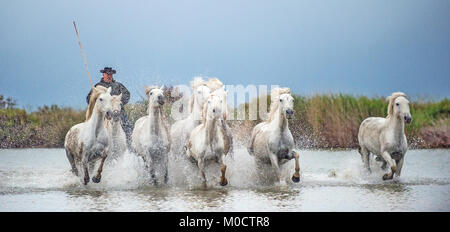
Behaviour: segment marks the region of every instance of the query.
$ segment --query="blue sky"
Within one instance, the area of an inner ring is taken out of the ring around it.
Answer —
[[[433,0],[323,1],[255,1],[251,0],[231,1],[204,0],[176,1],[50,1],[46,0],[32,1],[0,1],[0,93],[15,98],[21,107],[33,107],[52,104],[85,108],[85,96],[90,87],[71,20],[76,20],[90,70],[95,82],[100,78],[99,70],[105,66],[113,66],[117,71],[115,78],[126,85],[132,93],[132,101],[140,100],[143,84],[186,84],[194,75],[217,76],[226,84],[236,85],[261,84],[286,86],[291,88],[293,92],[308,95],[316,93],[346,93],[371,96],[385,96],[394,91],[403,91],[412,96],[424,96],[435,98],[449,97],[450,75],[450,0]]]

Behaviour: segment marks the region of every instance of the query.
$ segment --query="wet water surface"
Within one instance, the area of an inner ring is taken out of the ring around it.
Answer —
[[[286,179],[286,185],[271,184],[262,186],[256,182],[258,176],[253,159],[244,149],[236,149],[233,159],[227,158],[227,177],[230,185],[223,187],[218,185],[219,168],[210,166],[207,173],[209,177],[207,190],[202,188],[196,167],[183,161],[170,161],[170,180],[167,186],[155,187],[148,185],[148,177],[144,171],[142,161],[133,154],[129,153],[105,166],[101,183],[97,184],[91,182],[86,186],[80,185],[80,180],[69,171],[70,166],[63,149],[23,149],[18,150],[0,150],[0,211],[450,211],[450,150],[411,150],[407,152],[401,177],[390,181],[381,180],[383,173],[378,162],[372,160],[373,173],[364,172],[359,154],[356,150],[346,151],[310,151],[300,150],[301,182],[295,185],[290,179],[295,169],[293,160],[283,166],[283,173]]]

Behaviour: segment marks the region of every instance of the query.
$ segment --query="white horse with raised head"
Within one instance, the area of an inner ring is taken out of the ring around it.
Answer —
[[[101,179],[101,174],[104,162],[108,154],[108,150],[110,143],[110,138],[105,127],[105,118],[109,120],[112,118],[112,103],[111,88],[106,89],[104,86],[98,86],[93,89],[91,96],[88,109],[86,113],[86,121],[73,126],[66,135],[64,145],[67,157],[71,165],[73,173],[78,176],[81,169],[84,186],[89,182],[89,172],[93,169],[95,162],[101,158],[101,162],[96,175],[92,178],[92,182],[99,183]]]
[[[410,123],[412,119],[410,112],[409,103],[404,93],[400,92],[396,92],[387,98],[389,102],[388,107],[388,114],[386,118],[378,117],[370,117],[366,119],[361,123],[358,134],[358,139],[360,147],[359,152],[365,167],[370,171],[370,155],[371,153],[377,156],[377,158],[383,162],[382,168],[385,169],[388,162],[392,172],[383,175],[383,180],[392,179],[394,175],[400,176],[404,160],[404,156],[408,148],[407,141],[404,130],[405,130],[405,123]]]
[[[158,183],[158,178],[157,174],[161,173],[164,179],[164,183],[167,183],[168,179],[168,154],[171,144],[170,137],[163,110],[163,106],[165,102],[164,95],[164,87],[159,88],[154,86],[144,88],[148,99],[148,115],[140,118],[136,121],[132,135],[132,148],[138,155],[142,157],[147,168],[150,173],[153,185]]]
[[[118,95],[112,95],[112,120],[105,120],[105,126],[111,139],[111,141],[107,162],[115,160],[121,156],[125,152],[127,148],[126,141],[126,136],[124,131],[122,127],[121,114],[122,103],[121,100],[122,94]]]
[[[204,187],[206,187],[205,165],[210,161],[217,162],[221,164],[221,170],[220,185],[224,186],[228,184],[225,174],[226,170],[225,157],[229,149],[229,145],[226,133],[222,126],[221,122],[223,102],[222,97],[212,94],[207,100],[203,108],[203,112],[202,123],[195,128],[190,134],[187,150],[187,156],[193,159],[197,163],[202,179]]]
[[[255,126],[252,132],[252,136],[248,148],[248,152],[255,157],[258,169],[263,170],[269,165],[273,168],[276,174],[277,182],[284,183],[281,176],[280,166],[295,157],[295,171],[291,181],[299,182],[300,178],[299,171],[299,156],[294,150],[294,140],[288,125],[288,119],[290,119],[294,113],[293,107],[294,103],[294,99],[290,94],[290,88],[276,88],[271,91],[271,99],[270,112],[268,120]]]

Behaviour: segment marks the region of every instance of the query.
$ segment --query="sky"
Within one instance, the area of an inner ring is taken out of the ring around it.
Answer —
[[[101,77],[99,70],[106,66],[111,66],[118,71],[114,78],[123,83],[131,91],[131,103],[138,100],[144,95],[142,85],[160,84],[173,85],[186,84],[195,76],[219,77],[226,85],[278,85],[291,88],[291,92],[307,95],[319,93],[342,93],[371,96],[386,96],[395,91],[402,91],[411,96],[438,99],[450,97],[450,0],[376,0],[371,1],[351,0],[293,1],[237,0],[136,1],[86,0],[71,1],[59,0],[16,0],[12,1],[0,1],[0,94],[16,99],[19,107],[28,108],[54,104],[79,108],[86,107],[85,97],[90,88],[88,79],[72,22],[76,21],[91,75],[96,83]]]

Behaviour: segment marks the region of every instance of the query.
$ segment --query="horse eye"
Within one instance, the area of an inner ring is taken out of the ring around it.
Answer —
[[[280,102],[282,102],[282,99],[280,99]]]
[[[396,106],[399,106],[399,103],[396,103]]]
[[[101,98],[98,100],[103,101],[103,99]]]
[[[151,95],[154,93],[150,92],[150,96]]]

